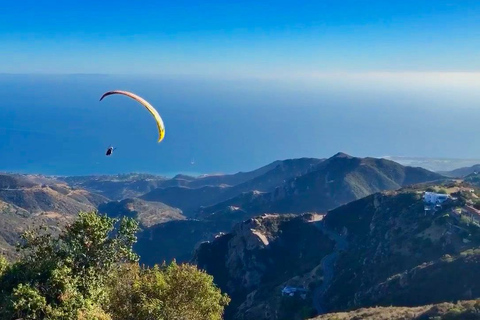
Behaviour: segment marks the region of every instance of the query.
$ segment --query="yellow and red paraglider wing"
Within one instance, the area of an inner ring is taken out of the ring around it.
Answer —
[[[109,91],[103,94],[101,98],[100,99],[101,102],[104,97],[114,94],[120,94],[125,95],[135,100],[140,103],[152,114],[155,119],[159,133],[158,143],[162,141],[165,135],[165,129],[163,121],[156,109],[149,103],[146,100],[135,94],[130,92],[118,90],[112,90],[114,91]]]

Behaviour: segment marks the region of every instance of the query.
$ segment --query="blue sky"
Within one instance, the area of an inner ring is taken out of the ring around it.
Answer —
[[[0,73],[111,73],[130,74],[134,73],[224,75],[279,75],[333,72],[447,72],[456,71],[472,72],[480,70],[480,1],[409,0],[399,1],[350,1],[335,0],[313,1],[183,1],[47,1],[28,1],[3,1],[0,12]]]

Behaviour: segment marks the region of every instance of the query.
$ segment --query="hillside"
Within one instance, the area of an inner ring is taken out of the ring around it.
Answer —
[[[382,158],[394,161],[401,164],[405,166],[421,167],[431,171],[440,173],[441,174],[457,169],[457,168],[468,167],[472,166],[478,163],[480,163],[480,159],[472,159],[450,158],[442,158],[420,157],[393,156],[392,156],[386,156]]]
[[[256,231],[262,223],[252,221],[262,221],[262,217],[253,218],[237,225],[232,232],[200,246],[195,255],[195,261],[213,275],[218,285],[232,295],[233,308],[225,319],[299,319],[312,312],[313,307],[320,313],[340,311],[377,306],[415,306],[452,301],[480,298],[480,249],[480,224],[467,215],[456,212],[473,198],[463,182],[448,181],[439,185],[426,184],[373,194],[330,211],[322,218],[307,224],[317,229],[317,235],[313,237],[306,229],[296,231],[297,236],[286,239],[284,227],[268,227],[263,229],[279,237],[272,239],[265,235],[266,242]],[[277,240],[295,249],[297,256],[289,256],[289,249],[282,248],[283,268],[294,266],[291,275],[283,269],[281,274],[273,277],[272,282],[262,283],[254,272],[266,272],[276,274],[275,267],[263,265],[265,260],[279,265],[267,250],[255,250],[256,246],[249,244],[256,238],[261,247],[268,247]],[[457,199],[445,203],[443,207],[434,212],[425,212],[421,193],[427,188],[451,189]],[[296,286],[300,285],[308,289],[305,299],[282,297],[276,293],[286,284]],[[312,246],[334,241],[337,247],[323,250],[302,247],[306,240]],[[317,254],[314,259],[302,262],[302,266],[296,265],[297,260]],[[241,277],[253,275],[258,287],[248,285],[251,281]],[[275,215],[276,219],[292,219],[290,215],[281,216]],[[318,278],[307,277],[313,269]],[[286,281],[287,274],[289,279],[303,279],[299,282]],[[234,264],[228,261],[241,261]]]
[[[35,177],[16,175],[1,174],[0,177],[0,200],[11,205],[18,207],[26,211],[31,215],[48,212],[68,214],[73,214],[83,210],[90,210],[97,207],[101,203],[108,201],[108,199],[100,195],[89,192],[85,190],[70,187],[65,184],[52,180],[44,180],[42,184],[38,183]]]
[[[387,160],[368,158],[356,158],[343,154],[338,154],[330,159],[320,162],[310,159],[297,159],[280,162],[275,168],[260,176],[237,186],[220,188],[210,186],[197,189],[183,188],[170,188],[155,190],[162,192],[164,202],[173,207],[179,207],[187,218],[192,218],[192,211],[204,201],[214,202],[219,199],[215,190],[233,190],[237,192],[248,190],[226,201],[196,211],[194,218],[203,222],[182,223],[169,223],[161,228],[179,228],[179,232],[155,232],[154,241],[172,243],[168,248],[159,247],[153,251],[144,253],[148,261],[154,261],[157,253],[159,261],[167,257],[175,256],[182,261],[192,252],[194,246],[203,241],[210,240],[212,236],[221,232],[229,232],[233,225],[257,215],[270,212],[283,213],[299,213],[313,211],[325,211],[361,196],[386,189],[399,188],[401,184],[407,184],[437,179],[442,177],[425,169],[405,167]],[[278,183],[282,184],[271,192],[262,192],[257,189],[272,187]],[[146,195],[141,199],[151,201],[155,199],[151,193]],[[289,175],[300,175],[289,180],[283,178]],[[142,240],[149,246],[153,246],[153,241]],[[186,233],[189,237],[188,242],[184,238]],[[325,176],[333,178],[326,182]],[[190,247],[185,245],[190,242]],[[175,192],[181,189],[181,193]],[[298,174],[304,172],[303,176]]]
[[[273,169],[283,161],[279,160],[273,162],[269,164],[254,170],[246,172],[240,172],[233,174],[225,174],[209,175],[201,176],[191,180],[188,184],[184,185],[192,188],[198,188],[206,186],[222,186],[220,185],[234,186],[256,178],[264,174]]]
[[[82,188],[97,193],[101,194],[113,200],[122,200],[128,198],[136,198],[152,191],[158,188],[162,189],[169,188],[182,188],[197,189],[205,187],[226,187],[238,185],[258,177],[277,167],[283,161],[276,161],[257,169],[247,172],[240,172],[233,174],[225,174],[205,175],[194,177],[180,174],[172,178],[149,174],[132,173],[128,174],[108,175],[77,176],[57,177],[57,179],[65,182],[71,186]],[[322,160],[316,159],[307,159],[313,163],[319,162]],[[159,202],[162,202],[160,198]]]
[[[432,319],[439,320],[462,320],[466,319],[473,320],[480,320],[480,301],[476,300],[470,300],[468,301],[461,301],[457,303],[444,303],[415,307],[383,307],[359,309],[354,311],[328,314],[316,317],[310,320],[358,320],[362,319],[381,320],[428,320]]]
[[[166,181],[161,186],[161,188],[178,187],[185,187],[193,189],[205,187],[207,186],[214,187],[224,186],[225,187],[237,185],[253,179],[264,174],[274,168],[283,161],[278,160],[259,168],[246,172],[240,172],[233,174],[208,174],[195,177],[182,174],[179,174],[172,178]]]
[[[140,197],[145,200],[161,202],[180,209],[184,212],[186,216],[190,216],[200,207],[212,205],[226,200],[236,196],[244,192],[255,190],[264,192],[271,191],[276,187],[288,180],[306,173],[315,168],[322,160],[310,158],[297,159],[278,161],[249,173],[239,173],[234,175],[216,176],[209,176],[202,178],[195,179],[188,184],[183,186],[177,186],[165,188],[160,187]]]
[[[174,259],[180,262],[187,262],[191,259],[195,250],[202,241],[212,239],[222,231],[229,231],[232,227],[232,223],[228,222],[222,223],[212,222],[197,220],[174,220],[164,223],[155,225],[149,228],[145,228],[138,236],[138,241],[134,247],[136,251],[141,257],[141,263],[151,266],[165,261],[169,262]]]
[[[141,227],[147,228],[157,224],[164,223],[173,220],[182,220],[186,219],[182,214],[181,210],[166,205],[158,202],[150,202],[135,198],[131,198],[118,201],[114,201],[98,205],[98,210],[100,213],[104,213],[111,217],[118,217],[125,216],[133,218],[140,222]]]
[[[480,177],[479,173],[475,172],[465,177],[463,180],[464,181],[467,183],[471,184],[471,185],[476,187],[480,187]]]
[[[108,175],[90,176],[77,176],[63,177],[59,178],[70,186],[84,189],[103,195],[108,198],[114,200],[121,200],[127,198],[132,198],[140,196],[160,186],[168,180],[167,178],[159,176],[146,174],[133,174]]]
[[[457,178],[463,178],[476,172],[480,172],[480,164],[475,164],[475,165],[468,167],[464,167],[456,169],[451,171],[441,172],[440,173],[448,177]]]
[[[432,213],[425,213],[421,195],[414,189],[407,189],[403,191],[376,194],[341,207],[329,212],[324,220],[327,229],[348,233],[349,249],[340,255],[335,268],[335,279],[324,295],[324,301],[328,310],[340,310],[379,305],[391,305],[412,306],[461,299],[469,299],[480,296],[480,292],[475,284],[480,270],[480,265],[475,257],[477,252],[469,250],[480,245],[480,226],[452,211],[451,208],[462,206],[462,202],[452,202],[439,211]]]
[[[220,236],[212,242],[203,243],[196,252],[194,261],[198,266],[214,276],[216,284],[233,299],[226,311],[225,319],[280,319],[284,317],[291,319],[292,313],[284,308],[285,299],[281,294],[282,288],[287,285],[310,287],[315,285],[321,278],[321,270],[319,266],[323,257],[333,250],[333,242],[314,225],[322,217],[311,214],[306,214],[301,216],[289,215],[265,215],[250,219],[235,226],[231,233]],[[300,307],[307,312],[312,311],[311,303],[299,302]]]
[[[95,210],[99,204],[109,201],[106,197],[80,189],[70,187],[53,179],[39,176],[26,175],[0,174],[0,250],[7,252],[10,257],[13,251],[13,246],[18,239],[19,235],[26,227],[44,222],[53,226],[69,221],[81,211],[88,211]]]
[[[185,215],[190,217],[196,209],[206,204],[213,204],[223,197],[226,192],[225,189],[232,188],[227,186],[205,186],[198,188],[180,187],[158,188],[144,195],[140,196],[140,198],[147,201],[164,203],[170,206],[180,208]]]
[[[217,216],[224,215],[227,208],[234,207],[241,209],[251,216],[264,212],[297,213],[309,211],[324,212],[349,202],[383,190],[394,190],[412,184],[443,179],[443,176],[421,168],[405,167],[390,160],[371,158],[356,158],[339,152],[334,156],[322,162],[312,170],[288,181],[271,192],[264,193],[252,192],[248,195],[244,194],[215,205],[201,209],[196,217],[206,217],[213,214]]]
[[[276,161],[259,169],[248,172],[241,172],[231,175],[212,175],[193,177],[178,175],[172,179],[146,174],[130,174],[70,177],[47,177],[39,175],[4,175],[0,182],[0,199],[6,200],[2,206],[3,210],[19,215],[21,211],[30,221],[38,218],[30,217],[33,212],[43,217],[47,214],[54,220],[47,222],[52,225],[56,219],[75,213],[96,208],[101,212],[115,217],[123,215],[134,217],[141,223],[143,230],[160,223],[167,223],[172,220],[184,220],[185,216],[180,208],[190,207],[196,209],[211,197],[214,204],[219,197],[230,197],[228,193],[223,194],[217,190],[228,189],[233,194],[252,188],[272,189],[286,179],[305,172],[322,161],[318,159],[303,158],[283,161]],[[147,252],[144,257],[146,261],[170,260],[174,257],[185,260],[190,259],[195,247],[199,242],[209,239],[220,232],[230,230],[235,221],[212,223],[185,222],[181,227],[174,223],[165,226],[174,232],[155,233],[155,230],[162,230],[162,226],[148,231],[153,237],[154,241],[160,243],[174,241],[171,245]],[[136,198],[160,186],[165,187],[165,195],[172,194],[172,206],[156,201]],[[9,230],[4,236],[10,244],[20,231],[11,225],[26,225],[25,221],[17,221],[17,217],[10,217],[5,228]],[[140,236],[140,243],[148,247],[154,246],[148,238]],[[5,239],[1,238],[0,243],[4,248],[10,248]],[[179,235],[186,238],[186,244],[182,245],[184,239],[178,239]],[[104,196],[118,200],[109,202]],[[189,196],[184,193],[190,192],[193,196]],[[213,192],[202,192],[209,189]],[[180,194],[175,190],[182,190]]]

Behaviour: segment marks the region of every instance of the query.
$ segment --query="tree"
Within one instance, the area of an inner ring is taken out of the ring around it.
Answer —
[[[140,267],[137,256],[132,250],[139,224],[130,218],[115,219],[93,212],[79,214],[78,219],[68,226],[57,236],[52,236],[45,227],[34,230],[29,230],[22,235],[22,243],[17,247],[22,254],[20,260],[10,265],[0,255],[0,319],[37,319],[62,320],[66,319],[89,320],[143,320],[158,319],[221,320],[224,308],[231,300],[214,285],[213,277],[191,265],[185,264],[177,265],[175,261],[168,265],[156,266],[152,268]]]
[[[0,279],[2,276],[6,271],[9,265],[9,264],[5,257],[1,255],[0,256]]]
[[[168,320],[172,319],[207,320],[221,320],[224,309],[230,300],[227,295],[222,293],[213,283],[213,277],[192,265],[186,264],[178,265],[174,260],[171,264],[149,268],[141,267],[137,264],[125,265],[118,275],[123,280],[113,283],[110,295],[110,312],[114,320],[134,319],[149,320],[159,319]]]
[[[45,227],[26,231],[22,236],[22,242],[17,249],[22,252],[22,258],[17,262],[7,267],[0,279],[0,319],[73,319],[78,318],[89,319],[94,314],[100,315],[101,306],[106,303],[106,292],[104,288],[113,270],[122,262],[136,262],[138,258],[132,248],[136,240],[135,234],[138,229],[138,223],[132,219],[126,218],[119,220],[100,215],[96,212],[80,213],[77,220],[66,228],[59,236],[53,237]],[[109,319],[106,315],[97,319]]]

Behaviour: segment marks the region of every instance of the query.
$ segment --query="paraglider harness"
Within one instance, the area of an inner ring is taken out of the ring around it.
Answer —
[[[116,148],[112,147],[109,147],[106,152],[106,156],[110,156]]]

